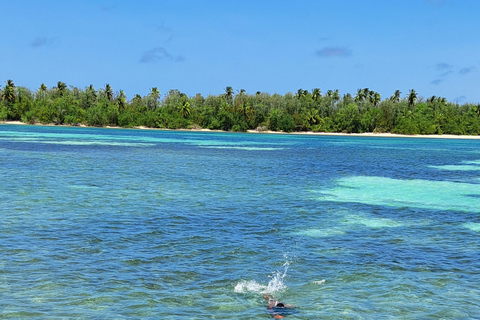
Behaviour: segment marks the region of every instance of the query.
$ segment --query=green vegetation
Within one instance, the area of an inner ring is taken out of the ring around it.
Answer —
[[[5,86],[0,89],[0,120],[17,121],[34,124],[39,123],[43,124],[135,127],[144,126],[154,128],[178,129],[183,128],[203,128],[228,131],[267,130],[290,132],[299,131],[361,133],[366,132],[384,132],[404,134],[439,134],[480,135],[480,104],[467,104],[461,105],[449,102],[444,98],[434,96],[427,99],[419,98],[417,92],[413,89],[403,98],[398,90],[388,99],[381,100],[380,94],[367,88],[358,90],[355,96],[347,93],[342,98],[338,91],[328,90],[324,95],[318,87],[310,91],[301,89],[296,92],[283,95],[262,93],[248,94],[243,89],[235,93],[232,87],[226,87],[223,94],[203,97],[200,93],[191,98],[177,90],[171,90],[163,97],[155,86],[147,96],[135,95],[129,102],[123,91],[114,92],[109,84],[97,90],[91,85],[83,89],[76,88],[59,81],[56,87],[48,89],[43,83],[35,93],[25,87],[15,86],[12,80],[7,80]]]

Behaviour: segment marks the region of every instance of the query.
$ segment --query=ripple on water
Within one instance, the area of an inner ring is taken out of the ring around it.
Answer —
[[[461,169],[477,167],[475,142],[444,141],[436,142],[426,139],[371,139],[344,137],[309,137],[282,135],[202,134],[165,131],[113,130],[24,126],[18,129],[2,126],[0,132],[0,175],[2,179],[0,215],[0,303],[3,318],[38,319],[268,319],[273,316],[266,308],[263,293],[298,307],[286,319],[363,319],[474,318],[480,313],[478,215],[480,193],[476,177],[474,170],[446,170],[446,165],[459,164]]]

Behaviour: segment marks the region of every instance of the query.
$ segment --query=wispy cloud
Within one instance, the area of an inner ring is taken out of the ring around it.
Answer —
[[[325,47],[315,52],[317,56],[326,58],[335,57],[348,57],[352,55],[352,51],[350,49],[343,47]]]
[[[444,62],[440,62],[442,63],[437,63],[435,67],[437,71],[439,71],[440,72],[439,77],[445,77],[454,72],[454,66]]]
[[[465,75],[470,73],[474,71],[475,67],[471,66],[473,67],[468,67],[460,69],[459,72],[460,75]]]
[[[148,27],[153,29],[158,32],[163,33],[171,34],[172,32],[171,28],[168,27],[162,22],[158,23],[156,23],[148,24]]]
[[[445,80],[447,76],[449,76],[453,74],[457,74],[461,76],[464,76],[471,73],[475,70],[475,66],[466,67],[458,69],[458,67],[452,65],[444,62],[440,62],[435,65],[435,69],[437,70],[438,74],[436,79],[430,82],[430,84],[437,85],[441,83]]]
[[[30,46],[36,48],[45,46],[49,46],[53,44],[54,43],[54,39],[43,36],[38,36],[40,37],[36,37],[31,43]]]
[[[454,99],[452,100],[458,103],[461,103],[467,100],[467,97],[463,95],[458,97],[457,97]]]
[[[164,43],[166,43],[170,42],[174,38],[174,34],[173,30],[169,27],[164,24],[166,23],[160,22],[158,23],[151,23],[146,26],[151,30],[152,30],[163,39]]]
[[[443,63],[439,63],[436,65],[436,69],[440,71],[450,70],[453,69],[453,66],[449,64],[445,63],[441,62]]]
[[[454,73],[453,70],[446,70],[446,71],[440,74],[439,76],[441,77],[445,77],[449,75]]]
[[[169,53],[165,48],[161,47],[157,47],[150,50],[144,52],[140,60],[141,63],[155,63],[161,60],[168,60],[177,62],[181,62],[185,61],[185,57],[181,55],[179,55],[175,56]]]

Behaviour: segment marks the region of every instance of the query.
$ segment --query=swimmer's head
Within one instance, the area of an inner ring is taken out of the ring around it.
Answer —
[[[285,304],[280,302],[276,304],[275,307],[284,308],[285,306]]]

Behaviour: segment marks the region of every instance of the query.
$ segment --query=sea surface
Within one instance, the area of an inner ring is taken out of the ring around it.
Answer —
[[[480,319],[480,140],[288,135],[33,126],[0,124],[0,319],[271,319],[276,313],[267,309],[264,294],[295,307],[278,313],[288,319]]]

